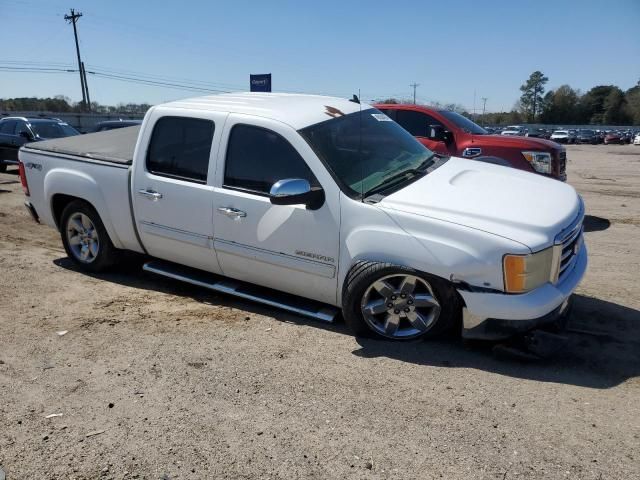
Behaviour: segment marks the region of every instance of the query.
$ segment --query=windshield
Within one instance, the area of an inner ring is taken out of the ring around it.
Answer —
[[[36,135],[42,138],[58,138],[76,135],[80,133],[66,123],[46,122],[35,122],[31,123],[31,127]]]
[[[368,109],[315,124],[300,130],[301,134],[325,164],[345,193],[354,198],[362,198],[364,193],[375,190],[387,183],[390,178],[407,171],[406,180],[410,180],[410,174],[416,169],[429,167],[424,163],[434,157],[433,153],[416,140],[413,136],[377,109]],[[402,178],[392,186],[397,186],[406,179]]]
[[[560,130],[553,132],[554,135],[568,135],[568,131]]]
[[[467,133],[481,135],[485,135],[489,133],[486,130],[464,116],[452,111],[446,110],[440,110],[439,113],[455,124],[458,127]]]
[[[582,130],[580,133],[583,135],[594,135],[594,131],[592,130]]]

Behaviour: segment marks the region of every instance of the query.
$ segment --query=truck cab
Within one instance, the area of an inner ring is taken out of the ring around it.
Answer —
[[[429,149],[442,155],[455,156],[506,166],[543,175],[566,182],[566,150],[556,143],[542,139],[517,136],[491,135],[483,128],[467,118],[455,112],[443,109],[436,109],[417,105],[379,104],[375,106],[398,123]]]

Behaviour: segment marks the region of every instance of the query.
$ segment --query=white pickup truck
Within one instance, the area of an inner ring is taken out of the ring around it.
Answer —
[[[25,145],[19,152],[21,177],[29,209],[35,219],[58,229],[69,257],[82,268],[95,273],[114,265],[123,249],[149,255],[144,270],[330,322],[340,310],[354,333],[398,340],[433,336],[461,324],[465,338],[500,339],[558,321],[566,311],[569,298],[586,271],[587,253],[582,241],[583,202],[571,185],[501,166],[435,155],[394,122],[374,108],[354,100],[294,94],[227,94],[172,102],[150,108],[141,126]]]

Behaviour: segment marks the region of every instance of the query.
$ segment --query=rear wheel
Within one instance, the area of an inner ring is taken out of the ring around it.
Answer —
[[[4,162],[0,160],[0,173],[2,173],[6,172],[7,166]]]
[[[92,206],[83,201],[75,200],[68,204],[64,209],[61,216],[60,227],[61,235],[64,247],[70,259],[77,265],[84,270],[92,272],[102,272],[113,266],[117,259],[117,250],[113,245],[98,214]]]
[[[343,298],[343,312],[345,321],[356,335],[379,337],[394,340],[405,340],[435,337],[454,326],[459,303],[455,292],[447,282],[439,278],[404,267],[379,262],[358,262],[347,276]]]

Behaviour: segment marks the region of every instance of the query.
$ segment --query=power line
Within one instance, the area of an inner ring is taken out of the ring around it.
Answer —
[[[130,70],[116,69],[108,67],[103,67],[91,64],[86,66],[95,72],[108,74],[112,74],[130,76],[157,81],[177,82],[183,84],[215,88],[224,88],[241,89],[245,88],[235,84],[231,84],[188,79],[183,77],[174,77],[170,76],[149,74]]]
[[[58,66],[71,67],[72,64],[60,62],[53,62],[31,61],[25,61],[19,60],[21,61],[11,60],[0,60],[0,63],[10,65],[17,65],[48,66]]]
[[[14,72],[31,73],[62,73],[77,72],[78,70],[74,69],[52,68],[26,67],[22,67],[4,66],[0,65],[0,69],[4,71]]]
[[[144,85],[174,88],[185,90],[209,93],[229,93],[229,90],[225,90],[208,88],[188,85],[166,82],[150,80],[120,75],[107,74],[94,71],[88,71],[85,73],[99,77],[110,79],[123,81],[131,83],[136,83]]]

